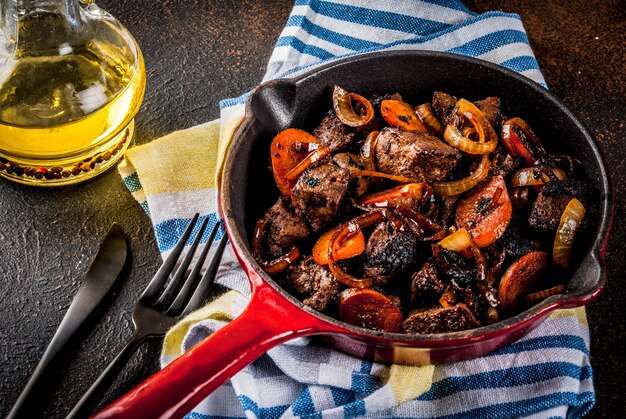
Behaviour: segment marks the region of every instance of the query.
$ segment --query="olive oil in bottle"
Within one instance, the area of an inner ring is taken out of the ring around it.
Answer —
[[[140,106],[145,91],[145,68],[139,48],[129,33],[113,18],[91,3],[80,3],[74,0],[0,0],[3,15],[10,8],[18,18],[14,25],[5,23],[0,32],[4,46],[0,42],[0,175],[19,182],[44,186],[53,186],[79,182],[104,171],[119,159],[133,136],[133,119]]]

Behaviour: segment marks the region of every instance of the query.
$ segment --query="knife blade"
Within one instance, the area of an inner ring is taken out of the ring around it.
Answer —
[[[102,242],[95,258],[89,269],[83,282],[31,377],[7,417],[9,419],[28,417],[28,412],[37,402],[34,398],[40,383],[45,382],[46,373],[51,370],[50,366],[95,311],[108,294],[120,277],[126,262],[128,252],[128,248],[125,234],[119,225],[113,223]]]

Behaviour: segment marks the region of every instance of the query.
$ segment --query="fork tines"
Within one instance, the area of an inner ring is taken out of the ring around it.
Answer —
[[[190,273],[186,275],[209,221],[208,216],[203,220],[193,241],[187,250],[184,258],[171,278],[170,275],[174,270],[187,242],[198,222],[199,214],[195,214],[181,237],[153,278],[141,296],[140,301],[144,304],[149,305],[172,316],[178,316],[189,313],[202,305],[214,280],[219,263],[227,241],[227,234],[223,236],[214,254],[210,265],[204,275],[200,279],[200,272],[209,252],[212,243],[221,225],[219,221],[215,224]],[[161,292],[167,281],[170,278],[165,289]]]

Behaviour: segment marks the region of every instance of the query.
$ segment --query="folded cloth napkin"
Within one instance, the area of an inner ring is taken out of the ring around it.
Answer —
[[[595,401],[589,354],[589,335],[584,309],[558,310],[529,335],[510,346],[481,358],[444,366],[405,366],[377,364],[344,354],[306,338],[292,341],[273,349],[239,373],[196,407],[188,418],[225,417],[442,417],[579,417],[589,412]],[[297,0],[272,54],[264,80],[292,76],[327,61],[364,52],[397,49],[423,49],[447,51],[481,58],[514,70],[545,86],[519,16],[500,12],[476,15],[458,1],[434,0],[417,1]],[[213,223],[218,220],[216,195],[222,161],[234,131],[243,118],[246,94],[238,98],[221,101],[221,119],[172,134],[128,151],[119,169],[125,183],[152,220],[159,248],[165,258],[193,214],[199,212]],[[227,250],[216,281],[233,290],[189,316],[171,330],[164,341],[162,356],[163,366],[239,314],[247,302],[248,283],[231,251]]]

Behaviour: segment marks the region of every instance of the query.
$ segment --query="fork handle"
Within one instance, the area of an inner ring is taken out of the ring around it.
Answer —
[[[244,367],[272,348],[284,342],[298,337],[322,333],[338,332],[341,328],[334,326],[320,326],[320,322],[312,315],[296,307],[283,296],[267,285],[254,284],[251,301],[242,314],[135,388],[121,398],[93,416],[94,419],[114,418],[118,419],[151,418],[181,418],[190,411],[210,393]]]
[[[136,333],[133,336],[92,385],[74,407],[65,419],[78,419],[86,418],[103,398],[130,358],[136,351],[150,336]]]

